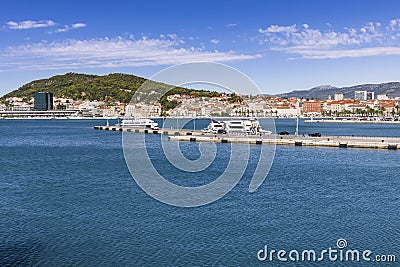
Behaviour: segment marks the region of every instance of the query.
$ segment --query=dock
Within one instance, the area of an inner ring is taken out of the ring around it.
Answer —
[[[199,130],[195,130],[181,129],[183,130],[163,128],[157,130],[140,128],[133,128],[117,126],[95,126],[94,129],[121,132],[126,132],[150,134],[156,134],[167,135],[170,141],[201,142],[228,143],[235,143],[261,145],[275,145],[298,146],[325,147],[348,148],[388,149],[391,150],[396,150],[400,149],[400,138],[390,137],[371,137],[349,136],[326,136],[318,137],[302,136],[286,135],[282,136],[274,134],[266,134],[261,136],[238,134],[237,135],[231,134],[219,134],[205,133]]]
[[[198,130],[190,130],[182,129],[176,130],[178,129],[162,128],[156,130],[154,129],[141,128],[116,126],[94,126],[95,131],[96,130],[104,130],[109,131],[126,132],[141,133],[150,134],[156,134],[169,135],[167,136],[174,135],[178,135],[182,136],[185,135],[189,136],[194,135],[201,135],[205,134],[202,131]]]

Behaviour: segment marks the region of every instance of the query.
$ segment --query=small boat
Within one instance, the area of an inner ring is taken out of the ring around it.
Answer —
[[[125,127],[144,128],[156,130],[160,128],[158,128],[158,123],[157,123],[150,119],[145,118],[135,119],[126,118],[122,120],[121,124],[118,125],[124,127]]]

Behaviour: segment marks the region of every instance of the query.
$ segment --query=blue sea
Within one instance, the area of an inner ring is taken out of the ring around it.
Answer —
[[[252,194],[247,190],[254,171],[260,146],[254,145],[247,169],[236,187],[222,198],[211,204],[193,208],[181,208],[164,204],[147,195],[132,178],[124,159],[120,132],[94,130],[93,126],[107,124],[101,120],[0,120],[0,266],[400,266],[400,152],[393,150],[349,149],[309,147],[277,146],[274,162],[264,183]],[[371,261],[349,262],[338,258],[335,262],[325,257],[322,262],[304,261],[280,261],[276,256],[261,262],[256,255],[267,246],[269,251],[314,250],[318,253],[329,248],[338,250],[338,239],[346,240],[347,249],[372,252]],[[340,124],[308,124],[300,121],[299,134],[318,132],[327,135],[400,136],[400,125]],[[216,144],[220,157],[200,177],[177,172],[160,156],[157,168],[174,182],[189,186],[212,181],[216,172],[226,167],[228,159],[223,153],[229,152],[228,144]],[[161,135],[147,135],[149,155],[157,157]],[[294,133],[295,120],[276,120],[276,130]],[[183,143],[184,154],[189,158],[199,157],[198,143]],[[376,262],[375,255],[396,255],[396,262]],[[208,123],[204,120],[198,120],[186,127],[204,128]]]

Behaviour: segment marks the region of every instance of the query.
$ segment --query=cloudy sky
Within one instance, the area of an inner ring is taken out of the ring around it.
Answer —
[[[264,93],[286,92],[295,89],[307,89],[320,85],[348,86],[363,83],[377,83],[391,81],[400,81],[400,1],[337,0],[333,1],[296,0],[286,1],[206,1],[94,1],[16,1],[2,0],[0,6],[0,96],[32,80],[70,72],[105,74],[116,72],[128,73],[148,77],[171,65],[194,61],[207,61],[220,62],[236,68],[251,77]]]

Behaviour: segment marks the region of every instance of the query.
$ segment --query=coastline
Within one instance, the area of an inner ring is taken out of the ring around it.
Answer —
[[[347,123],[366,124],[400,124],[400,121],[384,121],[378,120],[374,121],[362,120],[342,120],[324,119],[311,119],[303,121],[306,123],[343,123],[341,124]]]

